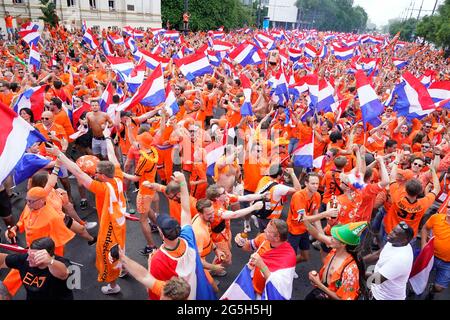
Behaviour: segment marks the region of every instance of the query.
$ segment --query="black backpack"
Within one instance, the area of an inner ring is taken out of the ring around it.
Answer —
[[[274,210],[278,205],[281,201],[281,198],[280,200],[273,209],[267,209],[266,207],[266,203],[270,203],[270,201],[266,201],[265,199],[260,200],[263,202],[263,207],[259,210],[252,213],[252,214],[261,219],[265,219],[272,214]],[[260,191],[257,193],[262,194],[268,191],[273,187],[278,184],[278,183],[274,181],[272,182]]]

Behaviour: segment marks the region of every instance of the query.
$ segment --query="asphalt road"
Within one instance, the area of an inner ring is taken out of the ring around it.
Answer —
[[[85,240],[75,237],[66,247],[66,258],[84,265],[81,269],[81,288],[74,290],[75,299],[80,300],[147,300],[147,293],[143,286],[130,276],[118,280],[122,292],[115,295],[105,296],[100,291],[102,284],[97,281],[97,272],[95,266],[95,247],[90,247]],[[294,282],[292,300],[303,300],[312,288],[307,277],[309,270],[319,270],[321,266],[319,252],[311,248],[311,256],[310,261],[297,265],[296,271],[299,277]],[[127,255],[142,265],[147,267],[147,259],[138,252],[145,246],[145,241],[140,229],[139,222],[127,220],[127,234],[126,247]],[[220,282],[219,286],[220,292],[219,297],[223,294],[239,273],[243,266],[248,262],[249,254],[233,245],[232,251],[233,257],[233,265],[227,268],[228,274],[223,277],[216,277]],[[71,179],[72,193],[75,199],[76,208],[81,218],[90,221],[97,221],[97,217],[93,196],[89,193],[89,208],[83,212],[79,208],[79,197],[76,185],[76,180]],[[14,213],[15,220],[19,218],[21,211],[25,204],[25,183],[15,188],[19,195],[13,199]],[[243,230],[243,220],[236,220],[231,223],[233,235]],[[162,213],[167,213],[167,203],[163,196],[161,200],[160,208]],[[450,300],[450,289],[435,298]],[[25,298],[25,292],[22,287],[14,299],[21,300]],[[136,193],[128,192],[132,206],[134,208]],[[252,224],[252,231],[249,238],[256,236],[256,229]],[[8,270],[0,270],[0,279],[3,279]],[[154,233],[155,239],[160,245],[161,241],[158,234]],[[23,236],[18,240],[23,246],[25,242]],[[90,230],[91,234],[96,234],[97,228]],[[284,216],[288,207],[287,202],[283,211]],[[0,221],[0,229],[5,230],[4,225]],[[208,261],[213,261],[211,256]]]

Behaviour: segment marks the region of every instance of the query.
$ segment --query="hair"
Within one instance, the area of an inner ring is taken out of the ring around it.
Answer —
[[[19,84],[15,82],[11,83],[10,82],[9,88],[11,91],[16,92],[17,92],[19,88]]]
[[[46,185],[47,184],[49,175],[48,172],[44,171],[39,171],[33,175],[31,179],[31,187],[40,187],[44,188]]]
[[[56,89],[61,89],[63,84],[62,81],[58,80],[54,80],[56,81],[53,81],[53,85],[55,88]]]
[[[421,143],[423,138],[425,137],[425,134],[421,132],[418,132],[415,136],[412,141],[412,145],[414,145],[416,143]]]
[[[212,90],[214,88],[214,84],[212,82],[208,82],[207,84],[207,88],[208,90]]]
[[[191,288],[188,282],[182,278],[176,277],[172,277],[171,279],[166,282],[163,288],[163,295],[171,299],[172,300],[186,300],[189,296],[191,289]]]
[[[272,178],[276,178],[282,175],[283,171],[282,166],[279,164],[273,164],[275,165],[271,165],[269,169],[269,176]]]
[[[57,97],[52,97],[51,100],[51,102],[55,104],[60,111],[62,108],[62,103],[61,99],[60,99]]]
[[[343,139],[342,134],[341,132],[337,131],[333,132],[329,135],[330,140],[334,143],[335,143],[339,140],[342,140]]]
[[[361,253],[360,247],[359,245],[355,246],[350,245],[346,245],[346,251],[351,255],[355,262],[358,268],[359,278],[359,285],[360,289],[359,296],[366,298],[368,297],[368,289],[366,283],[365,275],[366,271],[365,265],[362,258]]]
[[[416,197],[420,195],[423,191],[423,189],[422,185],[420,181],[416,179],[412,179],[408,181],[407,181],[405,185],[405,189],[408,195],[412,197]]]
[[[224,188],[216,184],[215,184],[208,186],[206,190],[206,196],[208,200],[214,201],[222,194],[219,189]]]
[[[338,154],[339,150],[336,148],[331,148],[327,150],[333,154],[333,156],[336,156]]]
[[[171,181],[167,184],[166,189],[166,194],[175,194],[181,191],[180,186],[178,183],[174,181]]]
[[[30,117],[30,122],[33,123],[35,122],[34,115],[31,109],[29,108],[22,108],[19,113],[20,115],[20,112],[25,111]]]
[[[310,182],[310,178],[313,177],[315,177],[319,179],[320,182],[320,178],[318,174],[319,173],[313,172],[311,172],[307,174],[305,178],[305,182],[309,182],[308,183]]]
[[[396,140],[388,139],[385,143],[384,148],[386,149],[394,146],[398,144]]]
[[[287,224],[284,220],[278,219],[272,219],[271,221],[276,228],[279,234],[280,241],[287,241],[288,235],[288,228]]]
[[[236,79],[234,80],[235,84],[238,84],[236,85],[241,86],[241,82],[240,79]]]
[[[120,96],[116,94],[112,96],[112,101],[115,105],[116,104],[120,102]]]
[[[199,213],[203,213],[203,210],[212,206],[212,204],[211,200],[205,198],[201,198],[203,199],[198,200],[196,204],[196,208]]]
[[[102,174],[103,174],[109,178],[114,178],[115,170],[115,165],[110,161],[99,161],[97,165],[97,171]]]
[[[323,122],[326,124],[328,128],[328,130],[331,130],[333,126],[333,124],[327,119]]]
[[[412,155],[410,159],[410,163],[412,164],[415,160],[419,160],[423,162],[424,163],[425,163],[425,159],[419,156],[413,155]]]
[[[93,104],[91,103],[95,103],[99,104],[99,99],[92,99],[90,102],[91,106]]]
[[[364,175],[364,181],[366,182],[370,181],[370,177],[371,178],[373,173],[373,169],[371,168],[366,168],[366,171]]]
[[[180,236],[181,230],[181,228],[179,224],[177,226],[172,228],[168,230],[166,229],[160,228],[162,233],[164,236],[166,238],[171,241],[176,239]]]
[[[33,241],[30,246],[30,249],[38,250],[42,250],[44,249],[48,252],[50,256],[53,256],[54,255],[55,247],[55,242],[49,237],[41,237],[43,238],[39,238]]]
[[[367,166],[371,164],[371,163],[375,161],[375,156],[374,158],[373,154],[369,153],[366,153],[364,158],[366,165]]]
[[[347,162],[347,158],[343,156],[339,156],[334,159],[334,163],[337,169],[339,170],[343,169],[346,166]]]

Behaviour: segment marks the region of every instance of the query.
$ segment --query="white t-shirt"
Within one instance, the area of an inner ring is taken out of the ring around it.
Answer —
[[[395,247],[390,243],[388,242],[381,251],[379,259],[375,267],[374,272],[379,273],[388,280],[380,284],[376,284],[376,278],[371,287],[372,294],[376,300],[405,300],[406,296],[406,290],[407,284],[412,267],[414,258],[413,254],[413,250],[410,244],[402,247]]]

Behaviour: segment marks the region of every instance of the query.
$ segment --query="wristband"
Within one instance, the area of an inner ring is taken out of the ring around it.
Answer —
[[[268,269],[267,265],[266,267],[265,265],[264,267],[260,269],[262,273],[265,273]]]
[[[180,187],[185,186],[186,186],[186,182],[180,182],[179,186],[180,184]]]

